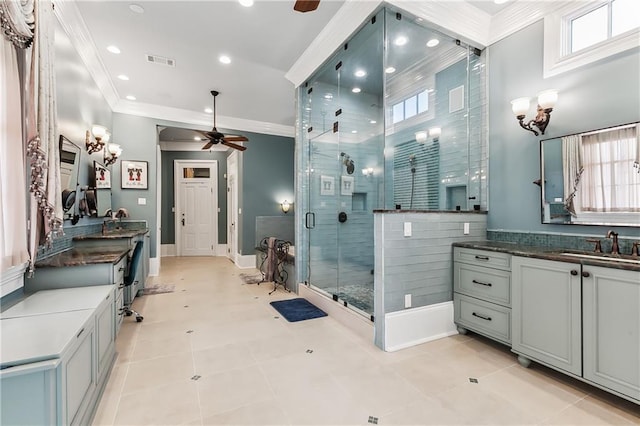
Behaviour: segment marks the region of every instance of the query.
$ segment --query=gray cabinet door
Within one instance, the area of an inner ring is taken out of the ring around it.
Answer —
[[[513,256],[512,265],[512,350],[521,355],[578,376],[582,375],[581,354],[581,264],[576,264]]]
[[[103,377],[108,371],[114,356],[115,337],[116,327],[115,296],[114,291],[109,293],[106,299],[96,311],[96,329],[97,355],[98,381],[101,381]]]
[[[583,308],[584,378],[640,401],[640,272],[604,268],[584,265],[583,270],[585,276],[582,278]]]
[[[79,332],[76,337],[77,342],[73,342],[75,346],[71,351],[70,355],[63,357],[62,381],[63,403],[63,423],[71,425],[80,424],[83,417],[91,401],[97,385],[97,370],[94,366],[95,354],[95,340],[94,317],[89,324],[88,322]]]

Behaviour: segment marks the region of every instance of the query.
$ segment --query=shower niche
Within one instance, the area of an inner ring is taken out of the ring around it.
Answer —
[[[486,209],[486,182],[485,89],[484,57],[481,52],[449,35],[444,34],[398,9],[383,7],[373,15],[320,67],[297,89],[297,123],[296,152],[298,205],[303,206],[296,234],[298,244],[296,256],[298,282],[306,282],[314,289],[372,319],[374,314],[374,210],[394,210],[398,204],[404,210],[471,210],[476,203]]]

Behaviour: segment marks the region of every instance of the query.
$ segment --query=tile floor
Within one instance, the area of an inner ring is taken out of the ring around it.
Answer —
[[[160,276],[152,278],[152,283],[176,285],[173,293],[150,295],[135,299],[134,307],[146,317],[141,324],[127,316],[117,339],[117,358],[94,419],[94,425],[210,425],[233,424],[256,425],[301,425],[434,424],[513,425],[536,424],[640,424],[640,407],[538,365],[526,369],[519,366],[513,354],[505,347],[472,335],[446,338],[393,353],[385,353],[329,317],[294,323],[287,323],[268,303],[273,300],[296,297],[280,289],[269,297],[272,284],[243,284],[239,276],[241,272],[226,258],[163,258]]]

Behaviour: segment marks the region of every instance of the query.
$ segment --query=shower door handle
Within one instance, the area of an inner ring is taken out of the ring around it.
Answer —
[[[305,227],[308,229],[314,229],[315,227],[315,213],[311,212],[307,212],[305,215]]]

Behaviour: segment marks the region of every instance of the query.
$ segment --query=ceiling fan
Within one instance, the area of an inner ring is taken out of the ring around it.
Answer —
[[[201,148],[204,150],[211,148],[211,146],[219,143],[230,147],[240,151],[246,150],[246,147],[233,143],[234,142],[247,142],[248,140],[245,136],[237,135],[225,135],[219,132],[216,127],[216,98],[220,93],[217,91],[210,91],[214,99],[213,104],[214,125],[212,131],[206,132],[200,132],[209,141]]]
[[[320,0],[297,0],[294,6],[294,10],[304,13],[316,10],[319,6]]]

